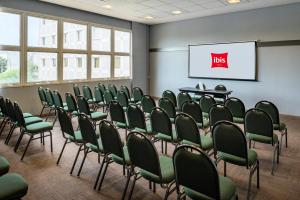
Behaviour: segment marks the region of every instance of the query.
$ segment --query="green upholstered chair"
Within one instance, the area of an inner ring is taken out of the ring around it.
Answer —
[[[209,110],[212,105],[216,104],[216,102],[214,98],[208,95],[204,95],[200,98],[199,103],[200,107],[203,113],[203,117],[208,118],[209,118]]]
[[[182,112],[183,112],[191,116],[196,121],[198,128],[199,128],[205,131],[205,133],[206,133],[209,127],[209,120],[205,118],[203,118],[202,111],[199,104],[194,101],[186,101],[182,106]]]
[[[158,141],[161,141],[161,152],[167,154],[167,143],[169,142],[176,145],[177,139],[176,131],[172,129],[172,124],[168,115],[162,108],[155,107],[152,111],[150,116],[150,120],[153,134],[154,134],[154,139]],[[164,152],[164,147],[163,142],[165,142],[165,150]]]
[[[65,95],[66,103],[68,108],[68,112],[73,118],[73,116],[77,116],[78,114],[78,108],[77,103],[74,97],[71,93],[67,92]]]
[[[273,176],[275,167],[276,160],[275,162],[275,157],[277,157],[277,162],[278,164],[279,162],[279,142],[278,137],[277,135],[273,133],[273,123],[271,118],[265,111],[255,108],[247,111],[245,115],[245,123],[244,125],[246,137],[248,138],[249,142],[249,148],[251,148],[251,141],[259,142],[261,143],[270,144],[274,147],[272,163],[272,169],[271,173]],[[277,156],[276,155],[277,152]]]
[[[92,110],[90,110],[90,108],[86,99],[82,96],[78,96],[77,99],[78,109],[80,113],[83,113],[89,116],[93,123],[94,127],[95,128],[96,128],[96,124],[97,122],[107,118],[107,114],[105,113]]]
[[[166,200],[171,192],[174,191],[175,187],[172,190],[171,187],[174,183],[174,170],[172,160],[170,157],[163,155],[158,155],[155,147],[151,141],[143,134],[138,132],[131,132],[128,136],[127,143],[130,160],[131,161],[130,174],[127,178],[126,186],[124,191],[126,192],[128,184],[133,175],[133,182],[130,190],[128,199],[131,199],[133,191],[135,186],[136,180],[138,180],[138,176],[143,178],[149,181],[154,183],[153,190],[155,193],[156,184],[160,184],[162,188],[167,188],[164,199]],[[139,167],[139,170],[135,169]]]
[[[104,111],[105,106],[104,99],[102,91],[99,86],[95,86],[94,89],[94,95],[95,109],[101,108],[102,107],[104,113],[105,109]]]
[[[142,99],[141,104],[142,109],[145,114],[146,118],[149,118],[153,108],[156,107],[156,104],[154,100],[151,96],[147,95],[144,95]]]
[[[101,165],[94,188],[95,189],[100,176],[103,168],[104,170],[101,177],[98,188],[98,192],[101,188],[108,166],[112,162],[123,166],[123,174],[125,174],[125,169],[127,169],[127,174],[129,169],[128,167],[130,164],[130,160],[127,146],[123,144],[118,131],[112,123],[105,120],[99,124],[100,136],[102,143],[103,150],[104,154],[104,158]],[[123,193],[122,198],[123,199],[125,194],[126,193]]]
[[[245,111],[245,107],[243,102],[239,99],[237,98],[231,97],[227,99],[226,100],[224,104],[231,112],[233,116],[233,122],[236,123],[240,124],[244,124]]]
[[[218,121],[214,126],[212,132],[213,139],[214,145],[214,153],[216,160],[216,165],[220,160],[224,161],[224,176],[226,176],[226,163],[230,163],[235,165],[242,166],[246,167],[249,171],[249,177],[247,199],[251,198],[250,197],[251,187],[251,183],[252,177],[256,170],[257,176],[257,188],[259,188],[259,162],[256,151],[249,149],[248,150],[246,138],[242,130],[236,125],[231,122],[225,121]]]
[[[98,83],[98,86],[102,93],[103,95],[106,90],[106,86],[104,84],[100,83]]]
[[[216,102],[221,104],[224,103],[224,96],[219,94],[214,94],[214,98],[216,101]],[[216,86],[215,86],[214,90],[219,91],[227,91],[226,87],[224,85],[220,84]]]
[[[120,90],[120,91],[117,92],[117,100],[124,110],[126,110],[128,106],[129,102],[128,103],[128,98],[125,92]]]
[[[169,90],[165,90],[162,95],[162,98],[166,98],[169,99],[174,105],[176,109],[177,103],[177,101],[176,96],[173,92]]]
[[[46,117],[45,121],[47,121],[52,111],[54,111],[56,114],[56,109],[53,97],[53,95],[52,91],[48,88],[46,88],[45,91],[46,99],[49,110],[49,111]]]
[[[4,174],[8,173],[9,169],[10,169],[10,165],[7,159],[4,157],[0,155],[0,176],[4,175]]]
[[[81,95],[81,94],[79,86],[77,84],[73,84],[73,89],[75,97],[78,98],[76,97]]]
[[[178,111],[182,111],[182,107],[183,103],[187,101],[191,101],[192,99],[190,95],[188,93],[184,92],[180,92],[177,96],[177,103]]]
[[[176,122],[175,121],[176,111],[175,103],[174,105],[173,102],[168,98],[161,98],[158,103],[160,108],[162,108],[168,115],[172,123]]]
[[[124,112],[123,108],[118,101],[113,100],[113,101],[110,102],[109,111],[111,120],[116,127],[120,129],[124,129],[125,130],[126,138],[127,136],[127,132],[129,128],[128,124],[126,120],[125,112]]]
[[[18,174],[14,173],[8,173],[1,176],[0,177],[0,200],[13,200],[20,199],[26,195],[28,190],[28,185],[26,181],[23,177]]]
[[[132,97],[131,101],[135,103],[136,104],[140,104],[141,101],[144,95],[142,89],[138,87],[134,87],[132,90]]]
[[[190,115],[183,113],[178,113],[175,119],[175,126],[178,138],[178,139],[182,145],[183,144],[193,145],[200,148],[204,151],[208,153],[212,150],[213,146],[213,142],[211,137],[210,136],[200,135],[200,133],[197,125],[195,121]]]
[[[44,146],[45,142],[45,140],[44,142],[45,137],[50,137],[50,140],[51,152],[53,152],[52,134],[51,130],[53,129],[53,125],[51,123],[47,122],[38,122],[33,124],[27,125],[23,116],[22,111],[18,104],[15,101],[14,106],[14,108],[17,120],[20,127],[20,131],[21,133],[15,146],[14,151],[16,152],[24,135],[26,134],[30,136],[30,138],[28,142],[21,158],[22,161],[28,149],[28,148],[31,141],[36,139],[40,139]],[[45,132],[49,132],[48,136],[47,134],[46,136]],[[37,137],[35,137],[39,135],[41,136]]]
[[[127,97],[129,102],[133,102],[131,101],[131,97],[130,92],[127,86],[123,85],[120,87],[120,91],[126,92],[125,93]]]
[[[73,143],[79,146],[76,156],[71,169],[70,174],[72,174],[80,152],[81,151],[83,150],[83,141],[82,137],[81,132],[80,130],[74,131],[72,124],[71,118],[66,111],[61,108],[58,108],[57,113],[58,111],[58,119],[60,124],[62,135],[65,140],[64,144],[61,151],[57,161],[56,164],[59,164],[60,161],[65,148],[67,144],[72,143]]]
[[[95,100],[93,96],[93,94],[89,86],[88,85],[84,85],[83,87],[82,85],[82,89],[83,97],[85,97],[85,99],[89,102],[87,103],[93,105],[94,110],[96,106],[95,104]]]
[[[219,121],[225,120],[226,121],[233,122],[233,118],[232,114],[229,109],[225,106],[221,104],[214,104],[214,105],[210,107],[209,116],[210,127],[212,130],[213,125]]]
[[[148,120],[146,124],[146,122],[144,112],[135,104],[129,104],[127,111],[127,116],[129,129],[133,131],[138,131],[144,133],[149,136],[153,136],[151,124]]]
[[[281,152],[282,140],[285,135],[285,143],[286,149],[288,145],[287,140],[287,128],[286,124],[280,121],[280,118],[278,109],[274,103],[267,101],[259,101],[254,107],[265,111],[271,117],[273,124],[273,128],[274,130],[278,130],[281,134],[280,143],[280,150]]]
[[[47,99],[46,101],[46,96],[44,88],[40,87],[38,87],[38,92],[39,98],[41,102],[42,106],[42,109],[40,113],[40,116],[42,116],[44,109],[48,108]]]
[[[175,149],[173,155],[173,159],[175,174],[176,185],[177,195],[177,199],[183,199],[187,196],[192,199],[203,200],[213,200],[211,199],[220,200],[230,200],[237,199],[236,188],[235,184],[229,178],[219,175],[216,167],[211,159],[203,152],[198,148],[188,145],[181,145]]]
[[[113,84],[109,84],[108,87],[108,89],[112,94],[114,98],[115,99],[116,99],[118,90],[117,91],[117,87]]]
[[[54,104],[56,108],[62,108],[67,111],[68,109],[67,103],[63,102],[62,98],[60,94],[57,90],[54,90],[52,93]]]
[[[109,106],[111,101],[114,100],[114,97],[112,93],[110,92],[112,91],[106,90],[104,93],[104,99],[106,108],[108,111]]]

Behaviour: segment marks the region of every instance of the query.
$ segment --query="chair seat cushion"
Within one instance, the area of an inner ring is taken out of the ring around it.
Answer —
[[[157,133],[155,136],[156,139],[165,141],[172,142],[177,140],[177,134],[175,130],[172,130],[172,132],[173,140],[171,136],[163,133]]]
[[[273,129],[276,130],[282,131],[286,129],[286,124],[285,123],[282,123],[278,124],[273,124]]]
[[[161,169],[162,180],[161,181],[158,175],[157,175],[142,169],[140,171],[141,176],[148,180],[149,180],[156,183],[168,183],[174,180],[174,171],[172,159],[166,156],[159,156],[160,169]]]
[[[209,120],[207,119],[203,119],[203,123],[197,123],[197,127],[200,128],[204,128],[204,129],[209,127]]]
[[[263,143],[268,143],[268,144],[272,143],[272,137],[265,136],[257,134],[251,133],[246,133],[246,137],[251,140]],[[273,134],[273,139],[274,143],[278,142],[278,136],[275,134]]]
[[[244,118],[234,117],[233,118],[233,122],[236,123],[240,124],[244,124]]]
[[[24,118],[25,124],[28,125],[39,122],[42,122],[44,120],[38,117],[26,117],[28,118]]]
[[[123,158],[116,155],[112,154],[112,160],[117,163],[121,165],[125,165],[123,164],[129,165],[131,164],[130,160],[127,146],[126,145],[123,147],[123,151],[125,162],[125,164]]]
[[[31,124],[27,126],[26,125],[26,130],[30,133],[39,133],[52,130],[53,129],[53,125],[51,123],[47,122],[40,122],[32,124]]]
[[[74,134],[74,136],[68,135],[68,139],[72,142],[83,143],[83,139],[82,136],[81,131],[75,131]]]
[[[206,150],[204,151],[212,149],[213,145],[213,141],[211,137],[210,136],[200,135],[200,139],[201,141],[202,147],[199,145],[201,144],[197,144],[193,142],[186,140],[182,140],[182,142],[180,143],[185,144],[192,145],[200,148],[203,150]]]
[[[221,160],[234,164],[242,166],[246,166],[247,164],[246,159],[241,157],[229,154],[222,152],[218,152],[218,155]],[[257,160],[257,154],[254,150],[250,149],[248,151],[248,162],[249,166],[253,165]]]
[[[203,112],[202,111],[202,115],[203,117],[208,119],[209,117],[209,113]]]
[[[116,127],[126,129],[128,126],[126,123],[118,122],[116,122],[114,123]]]
[[[10,167],[9,163],[6,158],[5,158],[2,156],[0,156],[0,176],[2,176],[2,175],[7,173],[8,172]]]
[[[23,113],[23,117],[25,118],[30,117],[34,116],[33,115],[29,113]]]
[[[91,115],[91,119],[94,120],[99,120],[106,119],[107,118],[107,114],[106,113],[98,112],[92,112]]]
[[[146,125],[146,130],[141,128],[134,128],[133,131],[141,132],[147,134],[154,134],[152,132],[152,128],[151,124],[147,122]]]
[[[102,153],[103,151],[103,147],[102,142],[100,138],[99,137],[97,141],[98,141],[99,150],[96,145],[89,143],[86,144],[86,146],[92,150],[94,152],[98,153]]]
[[[14,173],[8,173],[10,174],[6,174],[0,177],[0,200],[9,200],[20,199],[27,194],[28,186],[28,185],[24,179],[23,177],[18,174]]]

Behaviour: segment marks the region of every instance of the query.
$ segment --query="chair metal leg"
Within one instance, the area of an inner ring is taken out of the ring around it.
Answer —
[[[126,195],[129,183],[131,177],[131,173],[129,169],[127,169],[127,178],[124,190],[122,194],[122,198],[120,199],[124,200]]]
[[[156,183],[153,182],[153,193],[157,192],[156,191]]]
[[[259,166],[259,162],[257,159],[257,170],[256,168],[257,172],[257,188],[261,187],[260,186],[260,182],[259,173],[259,168],[260,170]]]
[[[288,146],[288,132],[286,127],[285,132],[285,139],[286,149]]]
[[[168,144],[166,140],[165,142],[165,155],[167,155],[167,144]]]
[[[53,144],[52,133],[53,132],[49,131],[50,137],[50,142],[51,152],[53,152]],[[44,137],[45,137],[45,136],[44,135]]]
[[[5,119],[5,121],[1,128],[0,132],[0,136],[1,136],[3,131],[5,127],[8,122],[8,119]],[[2,121],[2,123],[3,123],[3,122]]]
[[[49,116],[50,116],[52,109],[51,107],[50,109],[45,120],[46,121],[47,121]]]
[[[88,153],[88,148],[84,150],[84,156],[80,166],[79,170],[77,174],[77,177],[79,177],[84,163]]]
[[[23,153],[22,158],[21,156],[21,161],[22,161],[26,153],[30,143],[33,137],[33,135],[30,135],[30,138]]]
[[[134,174],[134,179],[133,180],[132,187],[131,187],[128,199],[130,200],[132,197],[133,192],[135,185],[135,183],[137,179],[137,174]],[[133,171],[133,173],[134,173],[134,172]]]
[[[98,174],[96,178],[96,180],[93,188],[96,189],[96,187],[97,187],[100,176],[105,162],[106,162],[106,157],[108,156],[105,155],[102,161]]]
[[[23,137],[24,133],[23,129],[22,131],[21,129],[21,133],[14,148],[14,152],[17,152],[19,146]]]
[[[163,140],[161,140],[161,153],[163,154],[164,153],[163,146]]]
[[[16,126],[17,125],[13,124],[5,140],[5,144],[7,144],[7,146],[13,133],[16,127]]]
[[[99,184],[98,191],[100,191],[102,186],[102,184],[104,180],[106,173],[109,163],[109,158],[108,160],[107,158],[106,163],[102,176]]]
[[[224,160],[224,175],[226,178],[226,162]]]
[[[62,155],[66,145],[68,141],[68,139],[66,139],[61,151],[57,161],[56,164],[58,165],[60,161]]]
[[[272,164],[272,169],[271,174],[274,175],[275,163],[276,163],[275,159],[277,148],[278,150],[277,144],[275,144],[274,151],[273,150]]]
[[[70,174],[72,174],[76,163],[78,159],[79,154],[82,149],[83,145],[80,145],[78,150],[74,161],[71,169]]]

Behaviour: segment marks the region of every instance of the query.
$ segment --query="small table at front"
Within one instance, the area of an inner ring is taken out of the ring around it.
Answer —
[[[224,101],[229,97],[227,96],[233,92],[231,91],[223,91],[211,89],[201,90],[198,89],[193,87],[182,87],[184,88],[179,88],[179,91],[183,92],[192,93],[203,95],[207,94],[210,95],[215,95],[222,96],[224,100]]]

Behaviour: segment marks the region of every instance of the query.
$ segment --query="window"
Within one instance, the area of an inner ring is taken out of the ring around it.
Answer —
[[[68,33],[64,33],[64,43],[67,43],[68,41]]]
[[[69,40],[64,40],[64,49],[77,49],[86,50],[87,48],[87,27],[88,26],[79,24],[64,22],[63,24],[64,34],[68,34],[70,35],[68,39]],[[81,38],[78,37],[82,37],[82,39],[81,40],[77,40]]]
[[[54,81],[57,80],[57,66],[56,62],[57,58],[57,54],[55,53],[35,52],[28,52],[27,61],[27,82],[31,82]],[[55,61],[55,66],[54,64]]]
[[[92,50],[95,51],[110,51],[111,49],[111,30],[109,29],[104,28],[100,28],[92,26]]]
[[[0,38],[0,45],[20,46],[20,16],[19,14],[15,14],[3,12],[0,12],[0,27],[3,28],[5,27],[5,31],[1,31]]]
[[[117,77],[129,77],[130,75],[130,61],[129,56],[115,56],[114,65],[115,63],[114,68],[114,76]]]
[[[81,34],[82,30],[78,30],[77,33],[77,41],[81,41]]]
[[[52,35],[52,44],[55,45],[56,43],[56,35]]]
[[[87,62],[87,56],[84,54],[72,54],[66,53],[62,56],[64,57],[64,62],[67,58],[68,60],[68,67],[65,67],[63,70],[63,79],[66,80],[86,79],[87,77],[87,65],[86,60]]]
[[[130,34],[129,32],[119,31],[115,31],[115,52],[120,52],[129,53],[130,51],[131,42],[130,39]]]
[[[18,83],[20,80],[20,53],[17,51],[0,51],[0,84]]]
[[[44,37],[40,38],[42,39],[42,46],[45,46],[46,44],[46,38]]]
[[[68,58],[64,58],[63,61],[63,63],[64,67],[68,67]]]
[[[111,56],[109,55],[92,55],[92,65],[91,78],[110,78],[111,74]]]

